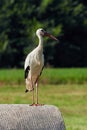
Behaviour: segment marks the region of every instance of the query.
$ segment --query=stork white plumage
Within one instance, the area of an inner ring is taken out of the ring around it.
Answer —
[[[41,28],[37,30],[36,33],[36,34],[39,39],[39,43],[37,47],[31,52],[28,54],[25,60],[24,69],[25,69],[25,73],[26,87],[26,91],[24,92],[32,91],[33,95],[32,93],[32,101],[33,101],[32,105],[37,105],[35,106],[39,105],[38,102],[38,82],[39,76],[40,76],[44,65],[44,61],[43,48],[43,37],[46,36],[47,36],[55,40],[59,40],[57,38],[43,30],[42,28]],[[36,102],[35,104],[34,95],[34,85],[36,85]]]

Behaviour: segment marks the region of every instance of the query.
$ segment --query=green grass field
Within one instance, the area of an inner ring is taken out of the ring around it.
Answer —
[[[80,84],[87,83],[87,69],[85,68],[73,68],[69,69],[67,68],[65,69],[44,69],[42,75],[40,79],[40,83],[49,84],[68,84],[66,83],[73,84]],[[2,69],[0,71],[0,83],[14,84],[15,83],[17,84],[24,83],[24,71],[20,69],[15,69],[9,70],[11,69],[6,70]]]
[[[62,113],[65,122],[66,128],[66,130],[87,130],[87,69],[82,69],[78,68],[80,69],[45,69],[40,79],[39,92],[39,102],[45,104],[54,105],[58,107]],[[32,93],[31,92],[26,94],[24,91],[25,91],[24,74],[23,70],[15,69],[11,70],[0,70],[0,103],[2,104],[6,103],[4,104],[30,104],[31,102]]]

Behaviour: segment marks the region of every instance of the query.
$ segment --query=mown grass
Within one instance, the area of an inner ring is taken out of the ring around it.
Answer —
[[[86,130],[87,128],[87,88],[86,84],[82,85],[75,84],[71,85],[72,84],[64,85],[41,85],[40,83],[39,88],[39,102],[43,104],[45,104],[54,105],[58,107],[62,113],[65,122],[66,128],[68,130]],[[33,93],[27,93],[26,95],[25,91],[24,93],[25,87],[24,85],[14,85],[10,86],[8,85],[6,86],[7,85],[0,87],[0,103],[7,104],[31,104],[32,94]]]
[[[66,127],[67,130],[86,130],[87,128],[87,86],[86,82],[87,76],[87,69],[81,69],[81,71],[79,67],[79,69],[45,69],[40,79],[39,92],[39,102],[45,104],[54,105],[58,107],[62,113],[62,115],[63,115]],[[33,93],[27,93],[27,94],[23,91],[25,91],[24,74],[23,70],[18,70],[15,69],[11,70],[0,70],[0,103],[3,104],[31,104],[32,94]],[[79,81],[79,80],[83,80],[84,81]]]

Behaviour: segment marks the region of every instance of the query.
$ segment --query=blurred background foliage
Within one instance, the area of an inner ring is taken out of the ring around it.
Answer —
[[[35,34],[35,32],[38,28],[42,27],[43,28],[54,35],[59,39],[59,43],[56,42],[46,38],[44,42],[47,42],[47,44],[44,44],[45,64],[46,66],[59,67],[87,67],[87,2],[84,0],[74,0],[76,1],[70,0],[42,0],[44,1],[38,0],[2,0],[4,1],[0,1],[0,68],[11,68],[16,67],[18,68],[23,67],[24,61],[26,56],[33,48],[37,46],[38,40]]]

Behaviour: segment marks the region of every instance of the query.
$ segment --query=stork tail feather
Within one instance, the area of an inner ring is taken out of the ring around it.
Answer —
[[[26,89],[25,92],[26,93],[29,91]]]

